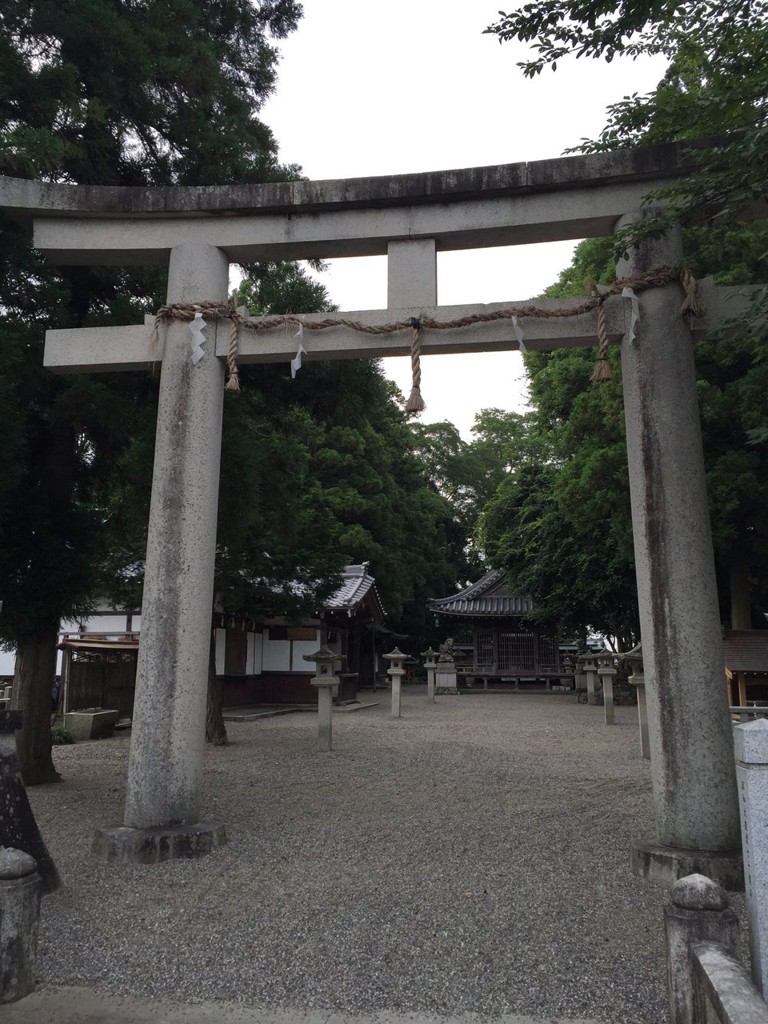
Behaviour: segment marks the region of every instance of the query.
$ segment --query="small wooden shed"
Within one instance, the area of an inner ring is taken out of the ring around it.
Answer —
[[[723,636],[723,644],[725,669],[730,707],[747,706],[749,702],[768,703],[768,630],[725,630]]]

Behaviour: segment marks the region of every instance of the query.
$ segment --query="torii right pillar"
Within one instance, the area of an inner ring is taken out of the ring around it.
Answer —
[[[703,873],[727,888],[743,887],[738,806],[732,736],[726,693],[723,656],[691,333],[681,311],[683,292],[677,282],[644,291],[636,339],[622,342],[622,371],[638,599],[647,688],[652,778],[657,828],[656,841],[639,843],[633,851],[632,864],[634,873],[667,884],[692,872]],[[678,264],[683,256],[680,230],[640,243],[617,269],[619,277],[647,271],[660,264]],[[636,215],[632,220],[653,216],[651,208]]]

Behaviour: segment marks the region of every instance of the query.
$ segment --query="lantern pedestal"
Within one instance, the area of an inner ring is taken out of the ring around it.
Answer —
[[[322,752],[330,752],[332,748],[332,716],[333,694],[337,689],[340,681],[338,676],[334,674],[333,669],[334,663],[343,661],[343,657],[325,646],[323,646],[313,654],[303,656],[305,660],[316,663],[316,674],[310,681],[312,686],[318,690],[318,750]]]

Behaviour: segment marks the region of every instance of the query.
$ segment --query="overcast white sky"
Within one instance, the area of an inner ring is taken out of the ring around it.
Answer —
[[[603,128],[606,106],[626,95],[652,89],[664,71],[659,61],[616,62],[568,61],[532,80],[525,79],[515,63],[527,54],[519,44],[502,44],[482,30],[496,19],[502,0],[388,0],[384,5],[351,0],[304,0],[305,14],[296,33],[279,45],[283,55],[276,93],[264,107],[261,116],[277,136],[282,161],[300,164],[306,176],[314,180],[470,167],[556,157]],[[556,243],[438,255],[438,301],[443,304],[524,300],[541,292],[569,262],[574,243]],[[421,417],[428,422],[450,419],[467,438],[476,412],[487,406],[522,411],[526,403],[521,356],[515,352],[469,355],[433,356],[422,359],[422,392],[429,408]],[[386,305],[386,257],[334,260],[322,280],[342,310],[383,309]],[[411,389],[408,359],[387,359],[384,368],[406,394]]]

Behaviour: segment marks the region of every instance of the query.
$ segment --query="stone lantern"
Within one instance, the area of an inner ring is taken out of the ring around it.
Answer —
[[[621,656],[630,663],[632,672],[628,680],[629,684],[635,687],[637,697],[638,723],[640,738],[640,749],[642,758],[650,760],[650,747],[647,708],[645,686],[642,650],[642,645],[638,643],[636,647]]]
[[[315,676],[310,680],[311,684],[318,689],[318,750],[325,752],[332,750],[332,707],[333,689],[339,685],[339,678],[333,671],[334,663],[343,661],[343,657],[324,645],[319,650],[312,654],[303,656],[303,660],[316,663]]]
[[[384,659],[390,662],[387,672],[391,680],[392,708],[391,712],[393,717],[401,717],[401,682],[402,678],[405,674],[405,670],[403,664],[407,656],[396,647],[392,652],[383,655]]]
[[[606,725],[614,725],[613,682],[617,674],[613,654],[607,650],[597,654],[597,672],[602,684],[605,721]]]
[[[585,676],[587,693],[587,702],[590,706],[598,704],[597,695],[597,681],[598,683],[597,662],[595,656],[590,652],[582,658],[582,670]]]
[[[429,699],[434,703],[435,697],[435,680],[438,652],[433,650],[430,646],[425,652],[421,652],[421,656],[425,659],[424,663],[427,671],[427,694]]]

